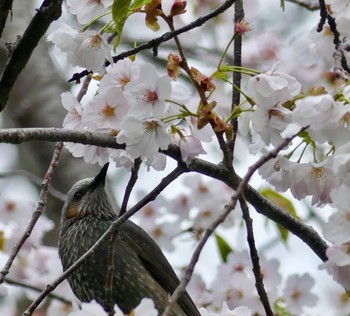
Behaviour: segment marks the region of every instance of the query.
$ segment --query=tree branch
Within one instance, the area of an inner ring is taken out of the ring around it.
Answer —
[[[241,86],[241,72],[233,71],[232,76],[232,95],[231,112],[233,112],[236,106],[240,104],[240,92],[239,90]],[[233,65],[237,67],[242,67],[242,34],[238,34],[238,35],[234,42],[233,55]],[[233,129],[233,139],[228,144],[232,158],[234,153],[234,148],[238,130],[238,118],[234,116],[231,120],[231,124]],[[244,19],[244,12],[243,5],[242,1],[236,1],[235,4],[235,11],[234,22],[237,23]]]
[[[6,23],[7,18],[9,13],[12,9],[12,6],[13,0],[2,0],[0,6],[0,38],[2,37],[2,33]]]
[[[286,1],[297,5],[306,9],[310,11],[315,11],[320,9],[320,7],[318,3],[307,3],[303,1],[297,0],[286,0]]]
[[[60,128],[29,128],[19,129],[13,128],[15,129],[0,129],[0,142],[3,142],[15,144],[20,144],[24,142],[33,141],[44,141],[55,142],[60,141],[87,144],[103,147],[107,147],[117,149],[125,149],[125,145],[121,145],[116,143],[115,137],[104,133],[84,131],[77,131]]]
[[[25,170],[10,170],[12,171],[1,172],[0,174],[0,178],[5,178],[15,176],[21,176],[26,178],[35,185],[40,186],[42,185],[42,179],[29,172]],[[54,187],[50,186],[48,190],[48,193],[53,197],[61,201],[65,201],[67,196],[67,195],[55,189]]]
[[[5,107],[14,84],[22,70],[24,69],[31,55],[39,41],[46,32],[52,22],[60,17],[61,13],[62,0],[45,0],[25,31],[22,37],[11,51],[11,55],[0,79],[0,113]]]
[[[185,33],[195,28],[202,26],[203,24],[229,9],[233,5],[236,0],[227,0],[219,7],[208,14],[204,16],[200,17],[194,21],[182,27],[171,32],[166,32],[161,36],[153,39],[146,43],[140,45],[130,50],[124,52],[112,58],[115,63],[119,60],[132,56],[143,50],[159,47],[162,43],[166,42],[183,33]],[[86,69],[80,73],[74,74],[72,78],[68,82],[78,81],[89,73]],[[106,67],[111,63],[106,62]]]
[[[103,133],[74,131],[56,128],[29,128],[27,129],[0,129],[0,142],[17,144],[30,141],[56,141],[73,142],[117,149],[124,149],[125,145],[117,144],[114,137]],[[265,198],[252,187],[248,185],[244,193],[244,195],[248,202],[253,205],[257,212],[280,224],[307,244],[323,262],[327,260],[325,253],[327,245],[314,229],[298,220],[285,211],[277,207]],[[237,175],[233,175],[229,173],[227,168],[221,164],[217,165],[197,158],[192,160],[188,167],[189,171],[197,172],[215,179],[222,181],[232,188],[236,190],[242,178]],[[182,162],[181,155],[178,146],[172,145],[167,150],[160,151],[177,161]]]
[[[248,206],[244,198],[241,197],[239,200],[243,215],[243,218],[246,225],[247,235],[247,239],[250,251],[250,255],[253,267],[253,271],[255,279],[256,288],[261,301],[264,307],[267,316],[273,316],[274,314],[271,308],[267,294],[264,285],[263,280],[263,276],[261,272],[261,269],[259,261],[259,256],[255,245],[255,241],[253,227],[253,222],[251,216],[250,218],[249,210]]]
[[[135,159],[133,168],[131,170],[131,175],[129,181],[125,190],[125,192],[122,204],[118,215],[121,216],[126,212],[128,203],[132,190],[135,185],[138,178],[138,174],[140,166],[142,162],[141,158],[136,158],[138,159]]]
[[[26,289],[32,290],[37,292],[41,292],[44,290],[40,288],[17,280],[16,280],[7,277],[5,280],[5,283],[15,286],[17,286]],[[69,300],[61,296],[54,293],[50,293],[47,297],[52,298],[60,301],[64,304],[68,305],[72,305],[72,302]]]
[[[30,235],[36,223],[42,214],[47,200],[47,195],[48,189],[52,179],[53,174],[57,166],[60,155],[63,147],[63,143],[59,141],[56,145],[55,151],[48,169],[42,184],[42,188],[40,194],[38,206],[33,214],[30,222],[20,240],[14,247],[3,269],[0,273],[0,284],[4,282],[5,278],[9,271],[16,257],[23,245]]]

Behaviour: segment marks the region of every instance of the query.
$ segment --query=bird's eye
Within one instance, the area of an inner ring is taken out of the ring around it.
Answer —
[[[81,199],[83,195],[83,192],[79,191],[77,191],[74,195],[74,200],[76,201]]]

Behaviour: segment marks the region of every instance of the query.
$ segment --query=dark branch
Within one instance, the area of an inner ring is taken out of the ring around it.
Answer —
[[[327,15],[328,14],[327,11],[326,5],[324,0],[319,0],[320,12],[320,21],[317,28],[317,32],[321,32],[326,21]]]
[[[12,6],[13,0],[4,0],[0,2],[0,38],[2,37],[2,33],[6,23],[7,18],[9,13],[12,9]]]
[[[132,190],[134,187],[138,178],[138,174],[140,166],[142,161],[141,158],[139,158],[134,161],[134,165],[132,169],[131,170],[131,175],[129,181],[125,190],[125,192],[122,204],[120,209],[119,216],[121,216],[126,212],[128,203]]]
[[[17,286],[26,289],[32,290],[37,292],[41,292],[44,290],[40,288],[32,285],[30,284],[25,283],[21,281],[15,280],[11,278],[6,278],[5,281],[5,283],[15,286]],[[54,293],[50,293],[47,297],[52,298],[58,300],[67,305],[72,305],[72,302],[65,298],[61,296]]]
[[[4,178],[18,176],[24,177],[28,179],[29,181],[38,186],[42,186],[42,178],[40,178],[29,172],[25,170],[13,170],[11,171],[1,172],[0,174],[0,178]],[[48,190],[48,193],[53,197],[59,200],[64,201],[65,201],[67,196],[63,193],[54,188],[55,187],[50,186]]]
[[[117,144],[114,137],[107,134],[75,131],[56,128],[30,128],[26,129],[0,129],[0,142],[11,143],[16,144],[31,141],[48,141],[53,142],[57,141],[72,142],[119,149],[125,148],[125,145]],[[274,205],[253,188],[248,185],[244,193],[244,195],[248,202],[253,205],[257,212],[280,224],[292,233],[296,235],[308,245],[323,262],[327,260],[325,253],[327,245],[313,228],[296,219],[288,213]],[[233,189],[237,188],[241,180],[239,176],[230,174],[225,166],[218,165],[196,158],[188,166],[189,171],[197,172],[219,180],[225,183]],[[181,155],[178,146],[171,145],[168,149],[161,152],[181,163]]]
[[[27,129],[0,129],[0,142],[12,143],[13,144],[19,144],[25,142],[38,140],[41,141],[45,141],[54,142],[62,140],[66,142],[80,143],[86,145],[88,144],[103,147],[107,147],[117,149],[125,149],[125,145],[121,145],[116,143],[116,138],[108,134],[85,131],[77,131],[59,128],[29,128]]]
[[[233,112],[236,106],[240,105],[240,92],[239,90],[241,86],[241,73],[235,70],[232,75],[233,76],[232,81],[233,84],[232,89],[232,95],[231,112]],[[234,66],[238,67],[242,66],[242,34],[239,34],[234,42],[233,55],[233,60]],[[233,139],[228,145],[231,152],[232,158],[233,156],[234,148],[238,130],[238,118],[234,116],[231,120],[231,124],[233,128]],[[235,3],[235,13],[234,20],[236,24],[244,19],[244,13],[243,4],[240,0]]]
[[[124,52],[112,58],[115,63],[119,60],[132,56],[143,50],[157,48],[163,43],[166,42],[183,33],[185,33],[195,28],[202,26],[203,24],[229,9],[233,5],[236,0],[226,0],[223,4],[213,11],[206,15],[199,18],[187,25],[174,31],[165,33],[161,36],[157,38],[153,39],[146,43],[140,45],[130,50]],[[78,81],[89,73],[86,69],[80,73],[75,74],[69,81],[70,82],[74,81]],[[106,62],[106,67],[110,63]]]
[[[250,218],[249,210],[248,206],[244,198],[239,199],[243,215],[244,220],[246,225],[247,235],[247,239],[250,251],[250,255],[253,267],[253,271],[256,283],[256,288],[261,301],[264,307],[267,316],[272,316],[274,315],[270,305],[268,297],[264,286],[263,279],[263,274],[262,276],[259,260],[259,256],[255,245],[255,241],[253,227],[253,222],[251,216]]]
[[[4,267],[0,273],[0,284],[4,282],[5,278],[9,271],[15,259],[25,242],[30,236],[38,220],[42,214],[46,205],[48,188],[49,188],[52,178],[54,172],[57,166],[60,155],[63,147],[63,143],[59,141],[56,146],[51,162],[43,180],[39,198],[38,204],[25,231],[18,242],[13,248],[8,259],[7,260]]]
[[[318,3],[307,3],[303,1],[297,0],[286,0],[286,1],[297,5],[306,9],[310,11],[315,11],[320,9],[320,7]]]
[[[7,63],[1,78],[0,81],[0,112],[5,108],[12,88],[19,75],[25,67],[31,55],[39,41],[46,32],[52,22],[60,17],[61,11],[62,0],[45,0],[37,11],[37,13],[31,21],[28,27],[25,31],[23,35],[11,51],[11,56]]]

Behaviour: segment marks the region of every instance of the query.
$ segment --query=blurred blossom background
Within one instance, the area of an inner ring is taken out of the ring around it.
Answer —
[[[244,0],[245,17],[252,30],[243,35],[242,65],[264,72],[276,69],[296,78],[303,92],[322,85],[333,92],[337,86],[330,74],[334,63],[332,55],[334,50],[333,38],[326,28],[320,33],[316,32],[320,11],[311,11],[287,1],[283,12],[279,0]],[[326,271],[319,269],[320,259],[298,238],[289,233],[283,240],[281,231],[277,225],[251,209],[257,247],[259,252],[267,289],[272,302],[283,296],[287,308],[293,315],[306,315],[345,316],[350,314],[350,302],[343,289]],[[173,182],[157,199],[146,206],[132,218],[156,240],[179,275],[188,264],[201,232],[207,228],[230,198],[233,191],[222,183],[197,174],[188,173]],[[44,216],[40,218],[31,236],[26,242],[8,276],[9,280],[0,286],[0,315],[19,315],[38,294],[37,290],[13,284],[17,281],[42,289],[63,272],[57,252],[58,224],[65,194],[77,180],[95,175],[100,167],[98,163],[86,163],[82,157],[76,158],[65,148],[53,179]],[[67,23],[77,30],[81,29],[74,15],[68,13],[65,1],[62,17],[51,25],[46,37],[42,39],[16,83],[8,104],[0,118],[1,127],[61,127],[67,113],[61,102],[61,93],[69,92],[76,96],[81,86],[68,82],[74,73],[82,71],[81,67],[72,67],[65,56],[47,37]],[[247,305],[257,312],[264,313],[256,295],[241,210],[237,207],[206,245],[195,270],[195,274],[189,286],[189,291],[199,307],[211,305],[219,310],[225,300],[231,306]],[[54,144],[46,142],[31,142],[18,145],[0,144],[0,245],[0,264],[4,266],[9,253],[24,231],[37,204],[41,182],[51,160]],[[234,32],[233,8],[202,26],[179,36],[190,64],[208,76],[215,71],[221,56]],[[37,1],[17,1],[13,1],[13,17],[8,20],[1,41],[0,69],[3,69],[6,56],[6,42],[14,43],[18,34],[22,34],[41,2]],[[160,30],[156,33],[146,28],[143,14],[135,14],[126,22],[118,53],[158,36],[168,31],[167,25],[160,20]],[[324,225],[333,211],[330,206],[314,207],[310,196],[297,201],[289,191],[282,194],[292,201],[298,216],[322,235]],[[130,207],[158,184],[160,180],[177,165],[168,157],[165,170],[159,172],[142,165],[130,202]],[[260,157],[261,153],[252,154],[250,134],[239,131],[235,151],[235,167],[238,174],[243,177],[249,167]],[[188,0],[185,14],[175,18],[175,27],[181,27],[220,5],[222,1],[208,0]],[[108,172],[108,185],[117,205],[121,204],[129,176],[129,169],[111,165]],[[138,63],[153,63],[158,74],[165,75],[168,54],[177,50],[172,40],[159,46],[157,59],[147,50],[137,55]],[[218,115],[226,117],[230,114],[231,98],[231,87],[222,81],[215,81],[216,89],[210,97],[218,102],[216,109]],[[34,315],[67,315],[72,311],[70,306],[50,297],[40,307]],[[345,12],[337,11],[339,1],[325,1],[333,7],[341,33],[350,33],[350,8]],[[221,153],[213,137],[203,143],[204,152],[200,157],[215,163],[220,163]],[[178,90],[189,108],[195,111],[198,99],[189,83],[180,77],[177,83],[186,88]],[[272,187],[256,172],[250,183],[255,188],[267,192]],[[68,283],[64,282],[53,292],[68,300],[75,300]],[[224,261],[217,245],[221,237],[233,250]],[[93,81],[82,103],[87,103],[92,100],[98,88],[98,81]],[[173,1],[163,0],[163,11],[169,10]],[[247,92],[248,76],[243,76],[242,89]],[[227,62],[232,64],[231,55],[228,54]],[[296,293],[305,300],[296,299]],[[237,293],[244,294],[240,301]]]

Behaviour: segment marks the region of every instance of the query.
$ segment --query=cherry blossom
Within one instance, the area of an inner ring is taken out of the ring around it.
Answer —
[[[239,306],[232,310],[227,306],[226,302],[225,301],[222,305],[221,313],[208,312],[205,308],[201,308],[200,311],[201,315],[204,316],[251,316],[252,314],[251,310],[246,306]]]
[[[95,31],[87,31],[82,33],[75,30],[66,24],[62,24],[58,29],[48,36],[48,40],[53,42],[62,52],[66,54],[68,62],[72,65],[83,67],[90,71],[100,71],[104,64],[105,59],[112,63],[111,49],[99,33]]]
[[[143,118],[128,116],[121,122],[121,132],[117,136],[117,143],[126,144],[126,153],[130,155],[131,158],[135,159],[139,157],[152,157],[157,154],[159,149],[167,149],[171,141],[171,137],[166,130],[166,125],[160,120],[154,117],[145,117]]]
[[[193,210],[190,216],[193,222],[193,227],[200,232],[211,225],[222,213],[227,200],[229,199],[233,192],[230,188],[223,184],[214,180],[205,183],[199,175],[198,176],[185,178],[184,183],[186,186],[192,189],[192,194],[188,198],[188,206],[194,209]],[[223,224],[223,227],[232,227],[236,217],[240,216],[240,210],[238,206],[234,211],[230,213]]]
[[[292,187],[293,181],[293,170],[297,163],[294,163],[285,157],[280,155],[273,159],[270,160],[259,169],[259,174],[279,191],[283,192],[287,190]]]
[[[113,3],[113,0],[67,0],[67,4],[69,12],[77,16],[77,19],[80,24],[87,24],[87,23],[103,14]]]
[[[108,316],[107,312],[103,308],[103,307],[94,300],[88,303],[81,303],[81,308],[79,311],[78,309],[68,314],[68,316]],[[132,314],[134,316],[157,316],[158,312],[155,307],[154,303],[150,298],[145,298],[141,300],[140,304],[133,309]],[[114,316],[123,316],[125,315],[116,304],[114,307]]]
[[[126,115],[130,108],[127,100],[122,93],[122,92],[115,88],[111,88],[101,94],[99,94],[84,108],[83,117],[84,125],[88,127],[90,126],[102,128],[106,129],[110,129],[117,134],[120,129],[121,121]]]
[[[155,200],[150,202],[138,212],[134,219],[138,222],[142,224],[143,229],[164,249],[171,251],[175,250],[173,243],[173,238],[181,232],[181,227],[176,223],[177,217],[167,214],[166,210],[168,203],[166,199],[162,196],[158,196]],[[144,196],[144,192],[139,192],[138,197]]]
[[[35,209],[35,204],[31,201],[12,198],[11,196],[0,196],[0,211],[1,219],[0,226],[1,250],[5,252],[9,253],[18,242],[25,230],[30,220]],[[26,252],[30,251],[32,246],[39,246],[42,242],[43,237],[46,232],[51,230],[54,226],[53,222],[46,217],[41,217],[32,233],[28,238],[24,244],[23,249]]]
[[[197,129],[198,119],[191,117],[189,121],[189,125],[190,133],[188,133],[184,130],[180,130],[181,135],[179,139],[178,143],[183,161],[187,163],[190,163],[192,159],[196,157],[201,154],[206,154],[207,152],[203,149],[202,141],[207,143],[212,141],[213,131],[209,125],[207,125],[201,129]]]
[[[61,94],[61,101],[63,106],[68,112],[63,122],[63,127],[69,129],[77,129],[82,127],[82,112],[83,110],[81,105],[78,101],[71,93],[67,92]]]
[[[161,119],[165,110],[166,100],[171,96],[171,89],[170,78],[166,76],[159,76],[156,71],[153,65],[145,62],[140,68],[140,77],[126,86],[125,89],[126,95],[128,99],[134,106],[131,112],[133,115],[144,116],[150,115]]]
[[[125,151],[126,150],[114,150],[111,152],[110,159],[114,161],[116,166],[119,167],[123,167],[128,170],[131,170],[134,164],[134,159],[131,158]]]
[[[194,273],[187,287],[187,289],[196,305],[196,306],[201,307],[203,307],[209,305],[211,301],[211,296],[208,290],[207,286],[205,282],[200,274]]]
[[[62,267],[59,260],[57,250],[55,247],[41,246],[31,249],[26,257],[22,259],[22,265],[18,268],[22,269],[22,276],[19,280],[24,280],[30,284],[33,284],[40,288],[44,288],[48,284],[62,274]],[[73,293],[66,280],[56,288],[54,292],[59,295],[71,301],[74,297]],[[34,299],[37,294],[34,290],[25,290],[28,296]]]
[[[315,283],[312,277],[308,274],[304,274],[302,275],[293,275],[288,278],[285,285],[283,292],[283,297],[285,301],[287,310],[293,314],[301,315],[305,306],[314,306],[317,301],[317,296],[312,293],[311,290]]]
[[[300,93],[301,87],[300,83],[294,78],[285,73],[279,72],[273,72],[270,74],[261,74],[256,76],[249,79],[247,86],[247,90],[248,94],[252,97],[256,104],[263,107],[271,108],[278,104],[282,104],[287,101],[293,99]]]
[[[350,242],[350,237],[349,233],[350,229],[350,211],[344,211],[339,210],[330,215],[327,223],[323,228],[323,233],[325,237],[330,241],[334,243],[340,245],[338,244],[346,243]]]
[[[97,146],[91,145],[86,145],[71,143],[65,143],[65,148],[68,149],[73,156],[78,158],[82,157],[83,158],[85,162],[93,164],[97,163],[101,166],[102,166],[109,161],[109,159],[113,152],[113,150],[109,148],[105,148]],[[105,131],[104,129],[100,132]]]
[[[134,310],[134,316],[156,316],[158,315],[158,311],[156,310],[154,302],[151,299],[147,298],[143,298],[140,303]]]
[[[109,315],[107,313],[100,304],[99,304],[94,300],[88,303],[82,303],[81,306],[81,310],[77,310],[72,312],[67,315],[72,316],[105,316]],[[120,314],[118,315],[122,315],[124,314]]]
[[[140,74],[140,68],[139,64],[135,61],[133,62],[129,59],[124,59],[110,65],[105,69],[106,73],[101,80],[99,86],[99,93],[103,93],[110,88],[115,87],[124,90],[126,86],[130,83],[135,81],[139,78]]]
[[[344,287],[347,291],[350,289],[350,265],[347,265],[341,266],[331,260],[332,256],[331,255],[330,260],[329,260],[323,263],[319,266],[320,269],[324,269],[332,276],[334,280]]]
[[[335,176],[330,166],[331,161],[326,159],[321,163],[302,163],[295,166],[293,170],[293,182],[291,188],[292,193],[297,199],[301,199],[309,195],[313,196],[312,197],[312,204],[323,205],[331,202],[330,192],[334,189],[340,186],[340,181]]]

